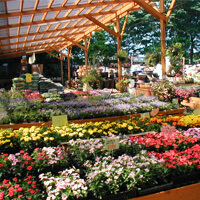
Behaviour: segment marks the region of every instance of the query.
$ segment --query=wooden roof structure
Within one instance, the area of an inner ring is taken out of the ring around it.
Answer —
[[[103,29],[116,37],[118,44],[117,49],[120,50],[122,37],[124,32],[129,12],[137,11],[142,8],[144,9],[161,22],[161,38],[162,52],[165,48],[165,27],[173,8],[176,0],[171,0],[171,4],[168,11],[165,13],[164,0],[0,0],[0,58],[13,57],[17,57],[35,52],[35,53],[48,52],[56,50],[65,56],[62,52],[63,49],[71,48],[74,44],[85,50],[85,55],[87,55],[91,34]],[[123,27],[120,29],[119,19],[126,16]],[[114,30],[108,27],[109,24],[113,24]],[[80,45],[80,41],[84,41],[84,45]]]

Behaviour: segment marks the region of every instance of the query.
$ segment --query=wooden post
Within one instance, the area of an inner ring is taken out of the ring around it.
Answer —
[[[68,50],[68,54],[67,58],[68,62],[68,87],[70,90],[71,86],[71,76],[70,63],[71,52],[72,48],[68,47],[67,50]]]
[[[122,38],[121,40],[120,27],[120,20],[118,16],[116,18],[116,22],[117,28],[116,26],[118,35],[117,38],[117,53],[119,53],[119,51],[121,48],[121,42]],[[121,62],[119,58],[117,59],[118,63],[118,80],[120,91],[121,93],[122,91],[121,92],[121,87],[120,80],[121,82],[122,71]]]
[[[63,73],[63,55],[61,53],[61,80],[62,86],[64,84]]]
[[[163,19],[160,19],[160,23],[161,35],[161,56],[162,72],[162,76],[165,76],[166,74],[166,66],[164,53],[166,48],[166,23]],[[160,9],[161,13],[164,13],[165,12],[164,1],[165,0],[160,0]]]
[[[87,76],[88,72],[88,47],[87,42],[87,38],[85,35],[84,40],[85,48],[87,49],[84,50],[85,56],[85,73]]]

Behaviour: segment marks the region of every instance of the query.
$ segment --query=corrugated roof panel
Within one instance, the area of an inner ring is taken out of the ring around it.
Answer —
[[[22,48],[24,44],[18,44],[18,48]]]
[[[4,18],[0,18],[0,26],[8,25],[7,24],[7,20]]]
[[[81,9],[79,8],[75,8],[77,9],[73,9],[72,12],[67,16],[73,16]]]
[[[51,0],[40,0],[39,4],[38,5],[38,9],[47,8],[50,1]]]
[[[2,14],[6,13],[5,8],[5,2],[1,2],[0,0],[0,14]]]
[[[25,37],[20,37],[19,40],[19,42],[21,42],[25,41]]]
[[[32,10],[34,9],[35,4],[35,0],[24,0],[23,3],[24,1],[23,7],[23,11]],[[42,0],[42,1],[43,1],[44,0]]]
[[[82,0],[77,4],[86,4],[88,0]]]
[[[84,9],[79,15],[81,15],[86,14],[89,10],[90,9],[92,8],[90,7],[88,7]]]
[[[34,38],[36,39],[40,39],[42,36],[42,34],[38,35]]]
[[[20,27],[20,34],[26,34],[27,32],[28,26],[22,26],[24,27]]]
[[[6,1],[7,5],[7,9],[8,13],[15,12],[21,11],[20,10],[20,0],[16,0],[14,1]]]
[[[29,32],[31,33],[35,33],[38,27],[38,25],[32,25]]]
[[[59,34],[60,36],[64,34],[66,30],[63,31]]]
[[[23,15],[21,19],[21,23],[30,22],[30,20],[32,16],[33,15]]]
[[[68,0],[66,4],[65,3],[65,7],[67,5],[73,5],[75,1],[73,0]]]
[[[59,29],[63,28],[66,24],[66,22],[62,23],[61,23],[58,28]]]
[[[48,12],[48,13],[45,19],[50,19],[54,18],[54,17],[57,12],[58,11],[54,12]]]
[[[81,20],[77,25],[77,26],[83,24],[85,24],[87,20],[87,18],[86,20],[85,18]]]
[[[52,24],[48,30],[54,30],[57,25],[58,24]]]
[[[28,36],[27,39],[28,41],[33,39],[33,36]]]
[[[58,14],[57,18],[60,18],[64,17],[68,10],[64,10],[62,11]]]
[[[54,1],[51,7],[58,7],[62,5],[63,1],[64,0],[54,0]]]
[[[47,38],[48,37],[50,33],[46,33],[43,37],[43,38]]]
[[[11,24],[18,24],[19,22],[19,17],[9,17],[8,19],[8,23]]]
[[[39,32],[42,32],[46,30],[47,26],[48,25],[43,25],[45,26],[41,26]]]
[[[17,48],[17,45],[11,45],[11,49]]]
[[[114,8],[110,11],[112,11],[116,10],[124,4],[120,4],[118,5]]]
[[[10,36],[16,36],[18,33],[18,28],[10,28],[9,31]]]
[[[42,18],[44,14],[42,13],[38,13],[40,14],[35,14],[33,21],[38,21],[42,20]]]
[[[9,44],[9,40],[1,40],[1,43],[4,44]]]
[[[57,35],[55,34],[58,34],[58,32],[55,32],[51,35],[52,37]]]
[[[101,6],[97,6],[94,10],[91,11],[91,13],[95,13],[97,11],[101,8]]]

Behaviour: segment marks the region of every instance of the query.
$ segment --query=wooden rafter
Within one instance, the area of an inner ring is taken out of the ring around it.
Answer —
[[[84,16],[93,22],[97,25],[99,26],[108,32],[112,35],[116,37],[120,36],[117,34],[119,33],[117,33],[105,25],[99,21],[95,19],[95,18],[90,15],[86,15]]]
[[[167,20],[164,14],[163,14],[159,12],[147,3],[143,1],[139,0],[134,0],[134,2],[135,2],[148,12],[153,16],[159,20],[161,19],[165,21],[167,21]]]
[[[122,3],[133,2],[133,0],[122,0],[114,1],[116,0],[112,0],[110,1],[97,2],[93,3],[79,4],[78,5],[76,4],[70,5],[59,7],[46,8],[35,10],[31,10],[20,12],[15,12],[4,14],[0,14],[0,18],[3,18],[16,16],[25,15],[36,14],[49,12],[60,11],[72,9],[83,8],[100,6],[105,5],[110,5]]]

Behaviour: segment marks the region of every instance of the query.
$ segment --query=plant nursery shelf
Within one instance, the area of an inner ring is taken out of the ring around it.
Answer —
[[[199,200],[200,198],[200,183],[198,183],[196,184],[190,185],[178,188],[165,191],[164,191],[157,193],[145,196],[129,199],[130,200],[173,200]]]
[[[85,119],[73,120],[69,120],[68,123],[75,123],[79,124],[87,122],[93,122],[104,121],[108,121],[125,120],[133,117],[137,117],[141,116],[141,113],[137,113],[139,114],[134,114],[121,116],[105,117],[101,118]],[[10,128],[14,129],[18,129],[22,127],[27,128],[29,128],[33,126],[41,126],[43,125],[48,126],[52,126],[52,121],[48,121],[50,122],[38,122],[32,123],[14,124],[10,124],[0,125],[0,129],[6,129]],[[184,115],[185,108],[181,108],[180,109],[176,109],[163,111],[160,111],[156,114],[159,115]]]

